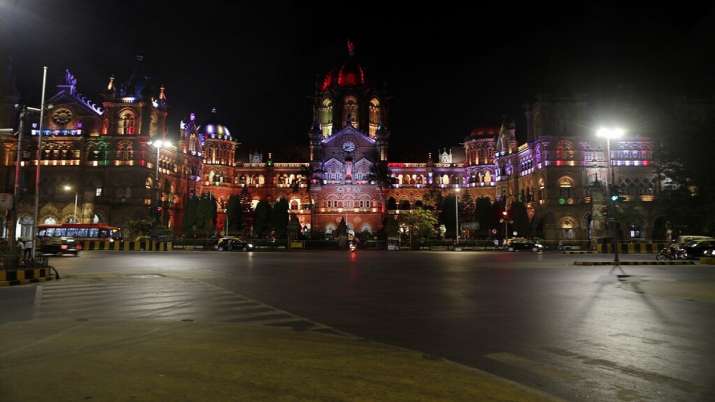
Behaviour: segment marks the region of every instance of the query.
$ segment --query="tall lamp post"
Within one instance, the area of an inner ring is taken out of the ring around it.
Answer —
[[[75,190],[74,205],[73,222],[69,222],[72,223],[78,223],[77,211],[78,203],[78,192],[76,191]],[[73,190],[73,187],[70,185],[64,185],[63,188],[64,191],[69,192]]]
[[[506,240],[508,239],[508,213],[505,209],[503,212],[502,210],[502,219],[504,223],[505,227],[504,232],[504,244],[506,244]]]
[[[170,141],[158,139],[153,141],[149,141],[149,144],[155,148],[156,148],[156,170],[155,179],[156,197],[155,197],[157,204],[157,221],[161,224],[161,216],[158,209],[161,205],[161,191],[159,173],[160,175],[160,168],[159,164],[160,158],[160,152],[162,148],[170,148],[172,145]]]
[[[608,223],[611,228],[612,239],[612,243],[614,251],[614,264],[619,265],[619,258],[617,238],[618,234],[614,214],[614,204],[618,196],[610,193],[614,189],[615,183],[615,173],[612,165],[612,161],[610,149],[610,144],[611,140],[615,140],[624,136],[626,130],[616,127],[600,127],[596,133],[597,137],[604,138],[606,139],[606,154],[608,174],[606,189],[609,199],[608,211],[609,209]]]
[[[36,156],[37,162],[35,178],[34,220],[33,221],[32,246],[31,253],[33,261],[35,260],[37,247],[37,238],[39,214],[39,203],[40,181],[40,169],[42,157],[41,141],[45,107],[45,95],[47,72],[47,66],[43,66],[43,77],[41,101],[40,112],[40,117],[38,127],[38,139]],[[21,151],[19,148],[18,153]]]
[[[458,217],[459,219],[458,208],[458,195],[460,191],[460,188],[456,188],[455,191],[455,236],[456,242],[458,245],[459,239],[459,224]]]

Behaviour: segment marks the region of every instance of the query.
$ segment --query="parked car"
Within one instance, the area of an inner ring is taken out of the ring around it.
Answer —
[[[39,239],[39,253],[43,255],[63,255],[68,254],[77,256],[80,247],[79,243],[72,237],[51,237],[49,238],[45,238]]]
[[[524,238],[513,238],[508,241],[508,247],[510,251],[526,250],[530,250],[535,252],[539,251],[543,251],[544,246],[539,242],[535,240],[532,240]]]
[[[235,237],[224,237],[219,240],[215,248],[220,251],[251,251],[254,249],[254,245],[251,243]]]
[[[686,244],[683,248],[685,252],[688,259],[697,259],[704,255],[705,252],[715,247],[715,241],[710,240],[706,240],[698,241],[700,240],[695,240]]]

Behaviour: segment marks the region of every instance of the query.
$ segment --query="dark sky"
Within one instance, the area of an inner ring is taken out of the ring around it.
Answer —
[[[79,80],[79,91],[98,101],[97,94],[113,73],[121,82],[131,71],[135,54],[141,53],[152,76],[166,86],[174,125],[191,110],[202,116],[214,105],[244,149],[257,148],[295,159],[296,149],[306,149],[306,134],[311,118],[309,99],[316,74],[323,74],[346,58],[345,39],[352,38],[369,80],[387,83],[391,96],[392,160],[421,160],[428,151],[460,142],[472,127],[496,125],[504,113],[521,119],[523,103],[540,93],[566,95],[579,92],[602,98],[629,96],[645,100],[664,95],[713,95],[714,21],[709,3],[694,3],[658,8],[593,6],[576,4],[548,6],[542,1],[528,7],[512,1],[497,5],[468,7],[461,2],[440,1],[422,5],[417,2],[312,2],[311,6],[274,2],[245,5],[238,2],[190,2],[0,0],[0,51],[11,54],[18,71],[18,85],[29,102],[39,103],[42,64],[49,66],[51,91],[68,66]]]

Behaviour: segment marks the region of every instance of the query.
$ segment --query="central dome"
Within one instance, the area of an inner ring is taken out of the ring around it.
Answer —
[[[228,128],[224,125],[219,122],[217,115],[216,108],[213,108],[209,117],[205,122],[204,127],[203,133],[205,138],[232,140],[230,132]]]
[[[355,60],[354,53],[354,46],[352,42],[348,40],[348,52],[349,56],[347,61],[338,68],[330,71],[324,77],[320,88],[322,92],[334,86],[343,87],[353,87],[365,85],[366,81],[365,75],[365,71],[361,65]]]

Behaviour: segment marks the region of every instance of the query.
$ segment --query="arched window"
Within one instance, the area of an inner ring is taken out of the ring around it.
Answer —
[[[320,127],[323,137],[328,137],[332,135],[332,131],[333,121],[332,122],[333,110],[332,101],[327,98],[322,101],[319,112],[320,118]]]
[[[572,189],[574,185],[573,179],[567,176],[563,176],[559,180],[560,197],[568,199],[572,197]]]
[[[148,176],[147,177],[145,181],[145,188],[150,189],[153,187],[153,181],[152,177]]]
[[[117,146],[116,160],[128,161],[133,159],[133,145],[129,142],[120,142]]]
[[[380,103],[377,98],[372,98],[369,103],[369,133],[370,137],[375,137],[380,124],[381,124],[381,116]]]
[[[44,219],[43,224],[48,225],[53,225],[57,224],[57,220],[56,218],[52,216],[49,216]]]
[[[442,177],[442,184],[446,185],[450,184],[450,180],[448,175],[446,174],[445,173]]]
[[[484,182],[488,184],[492,182],[492,177],[490,171],[486,171],[484,174],[483,178]]]
[[[575,160],[575,148],[573,142],[566,140],[562,140],[557,144],[556,153],[556,160]]]
[[[136,121],[135,114],[130,110],[122,110],[119,115],[118,128],[118,132],[120,135],[135,134],[136,132]]]
[[[343,121],[345,127],[351,126],[358,129],[358,123],[359,119],[358,112],[358,105],[357,98],[353,96],[346,96],[344,100],[343,113]]]

